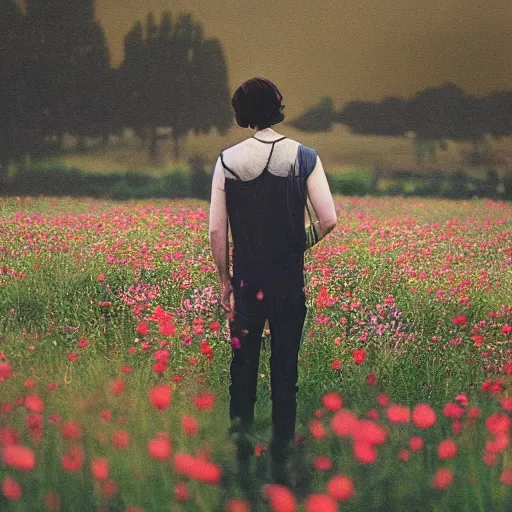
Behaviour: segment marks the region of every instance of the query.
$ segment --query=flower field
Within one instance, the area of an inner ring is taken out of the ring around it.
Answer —
[[[121,511],[329,512],[339,510],[483,510],[512,510],[512,203],[483,200],[461,201],[391,197],[336,197],[338,226],[306,255],[307,315],[299,357],[296,441],[289,466],[290,486],[271,483],[267,448],[271,433],[269,331],[265,329],[255,414],[254,453],[248,474],[237,474],[234,440],[229,437],[229,369],[232,347],[226,313],[220,305],[218,280],[208,238],[208,203],[200,200],[109,201],[62,198],[0,198],[0,511]]]

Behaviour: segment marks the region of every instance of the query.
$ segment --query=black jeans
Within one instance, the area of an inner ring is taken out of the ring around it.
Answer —
[[[260,350],[265,321],[268,319],[271,336],[271,353],[270,357],[273,437],[271,445],[277,450],[282,445],[293,439],[295,433],[296,411],[296,400],[298,373],[298,356],[307,309],[304,289],[288,285],[265,290],[263,300],[258,300],[258,290],[248,286],[240,287],[239,280],[232,279],[235,301],[234,319],[230,323],[231,338],[239,338],[239,349],[234,343],[232,347],[230,398],[230,419],[240,418],[240,427],[246,431],[251,428],[254,418],[254,409],[256,398]]]

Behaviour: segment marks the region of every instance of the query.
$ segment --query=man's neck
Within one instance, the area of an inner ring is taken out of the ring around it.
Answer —
[[[274,140],[282,136],[282,135],[277,132],[270,127],[268,127],[261,130],[259,130],[255,131],[253,136],[258,139],[260,140],[269,141]]]

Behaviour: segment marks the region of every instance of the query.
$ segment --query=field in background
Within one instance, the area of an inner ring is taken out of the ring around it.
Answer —
[[[86,154],[69,153],[53,161],[60,162],[87,171],[115,172],[130,169],[144,170],[153,173],[168,172],[177,166],[186,167],[188,157],[194,154],[201,154],[210,164],[210,172],[221,150],[239,142],[252,135],[252,130],[233,127],[226,136],[219,136],[213,129],[210,135],[189,136],[182,145],[182,157],[179,162],[173,161],[172,140],[165,140],[160,142],[161,159],[158,165],[149,165],[147,151],[142,149],[140,140],[127,132],[122,141],[111,136],[111,146],[107,149],[90,148]],[[412,169],[416,168],[412,139],[406,138],[352,135],[343,125],[336,124],[331,132],[323,134],[310,134],[302,132],[283,124],[274,127],[276,131],[317,150],[327,172],[347,171],[359,168],[368,169],[376,165],[393,166]],[[446,151],[437,151],[437,164],[426,162],[420,167],[427,172],[431,169],[455,170],[461,164],[461,152],[470,150],[472,144],[448,142]],[[512,138],[504,138],[500,141],[489,140],[489,145],[507,162],[509,169],[512,165]]]

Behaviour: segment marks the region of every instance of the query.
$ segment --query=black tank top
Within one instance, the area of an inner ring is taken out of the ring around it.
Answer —
[[[237,179],[225,179],[226,206],[233,239],[233,280],[235,286],[246,286],[253,290],[258,289],[268,293],[273,291],[300,292],[304,287],[304,265],[305,235],[304,197],[300,194],[297,179],[293,174],[292,163],[287,177],[274,175],[268,169],[275,144],[287,138],[282,137],[274,141],[263,141],[253,137],[263,143],[272,144],[267,164],[261,173],[255,179],[243,180],[231,169],[225,165],[222,153],[220,154],[223,167]]]

